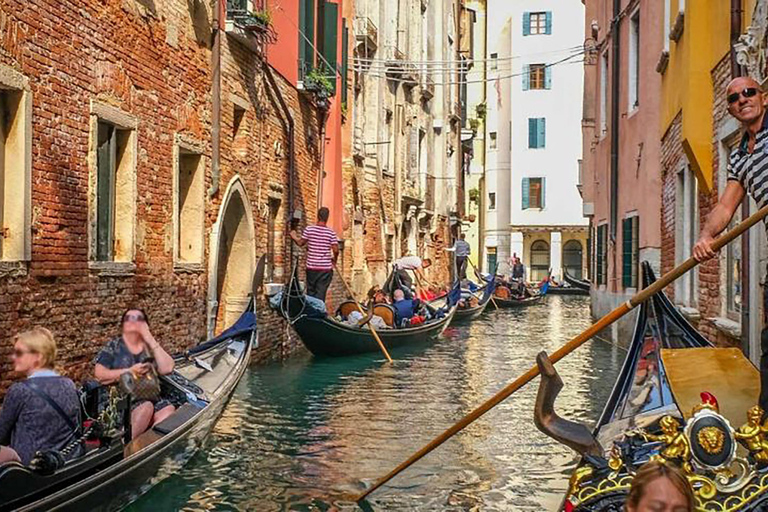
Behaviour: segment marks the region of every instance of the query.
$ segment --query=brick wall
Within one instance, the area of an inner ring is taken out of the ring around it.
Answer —
[[[283,243],[288,215],[288,138],[278,105],[263,74],[261,58],[228,36],[222,36],[222,89],[221,176],[218,192],[205,200],[205,257],[202,271],[173,271],[173,137],[180,133],[202,143],[205,166],[205,189],[211,188],[211,54],[209,48],[212,15],[205,3],[176,0],[156,4],[132,0],[78,3],[58,0],[0,0],[0,63],[24,74],[29,79],[33,100],[32,135],[32,259],[22,271],[0,273],[0,394],[15,376],[10,370],[11,335],[36,324],[52,329],[61,348],[59,362],[67,374],[79,379],[91,371],[91,359],[104,342],[117,334],[119,316],[126,307],[141,306],[148,311],[156,337],[172,352],[205,339],[210,237],[227,185],[237,173],[245,185],[252,210],[257,257],[266,251],[268,232],[264,213],[270,194],[281,201],[274,231],[276,239],[276,277],[289,275],[288,245]],[[88,158],[90,103],[93,99],[118,107],[138,119],[138,143],[135,271],[121,276],[108,276],[88,270]],[[296,125],[296,204],[313,220],[316,209],[314,194],[319,159],[316,109],[275,72],[278,87],[293,114]],[[299,347],[295,336],[287,336],[284,323],[260,301],[261,343],[254,360],[284,357]],[[230,93],[243,97],[252,107],[246,112],[248,136],[239,147],[232,138],[233,110]]]

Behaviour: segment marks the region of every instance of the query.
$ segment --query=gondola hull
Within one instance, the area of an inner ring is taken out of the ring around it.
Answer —
[[[465,308],[461,308],[457,309],[455,314],[451,323],[453,324],[462,323],[467,323],[481,316],[487,307],[490,301],[486,300],[485,302],[474,307]]]
[[[380,353],[381,349],[368,328],[355,328],[327,318],[319,318],[301,317],[292,325],[306,348],[316,356],[325,357],[340,357],[357,355],[369,353]],[[430,342],[435,340],[446,328],[455,314],[455,307],[442,319],[416,327],[393,329],[378,329],[377,333],[388,350]]]
[[[587,288],[587,290],[573,286],[550,286],[547,291],[547,294],[558,295],[570,295],[587,296],[591,294]]]
[[[575,277],[571,276],[568,272],[564,270],[563,276],[565,281],[574,288],[583,290],[589,294],[591,287],[590,282],[583,280],[576,279]]]
[[[496,303],[499,308],[513,308],[524,307],[537,304],[541,302],[545,295],[535,295],[522,299],[517,299],[511,298],[507,299],[496,296],[495,295],[494,299]]]
[[[0,510],[29,511],[72,510],[107,511],[118,510],[139,497],[165,478],[177,472],[198,450],[213,427],[247,368],[255,332],[244,334],[197,352],[185,363],[177,362],[177,372],[204,392],[210,401],[184,404],[179,426],[164,435],[149,432],[157,438],[145,446],[133,443],[125,448],[119,441],[109,449],[100,449],[67,465],[49,477],[33,474],[21,466],[3,468],[0,477]],[[193,359],[208,361],[211,370],[197,368]],[[10,489],[17,489],[15,500]],[[199,373],[199,378],[188,378]]]

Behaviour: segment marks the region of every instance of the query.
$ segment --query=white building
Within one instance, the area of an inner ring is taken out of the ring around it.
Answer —
[[[559,280],[564,266],[570,274],[581,277],[587,265],[587,222],[582,216],[582,206],[577,187],[582,147],[581,132],[581,108],[583,85],[582,51],[584,40],[584,6],[580,0],[488,0],[488,39],[489,79],[487,83],[487,112],[485,198],[485,270],[492,271],[497,264],[500,272],[505,272],[508,259],[515,254],[523,259],[530,281],[538,281],[552,271],[552,276]]]

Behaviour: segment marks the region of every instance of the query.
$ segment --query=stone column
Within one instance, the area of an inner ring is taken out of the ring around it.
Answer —
[[[561,232],[550,232],[550,261],[551,275],[556,281],[560,282],[562,279],[562,237]]]

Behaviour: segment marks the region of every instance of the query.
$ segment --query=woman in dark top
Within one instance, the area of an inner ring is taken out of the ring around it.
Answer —
[[[150,357],[154,358],[158,374],[163,375],[171,373],[174,368],[174,361],[155,339],[149,330],[148,317],[141,309],[129,309],[123,315],[121,321],[122,335],[112,340],[100,351],[95,360],[95,377],[100,383],[105,385],[117,382],[123,373],[131,372],[135,375],[143,375],[150,371],[150,363],[144,362]],[[134,403],[131,418],[132,437],[135,438],[147,430],[150,426],[158,423],[169,417],[176,409],[168,402],[162,399],[154,403],[146,400]]]
[[[7,392],[0,413],[0,463],[14,461],[27,465],[38,450],[60,450],[76,439],[79,432],[80,414],[80,404],[76,387],[70,379],[58,375],[53,369],[56,357],[56,344],[50,331],[40,326],[15,336],[13,358],[15,371],[26,375],[26,380],[13,384]],[[80,453],[74,449],[72,456]]]

